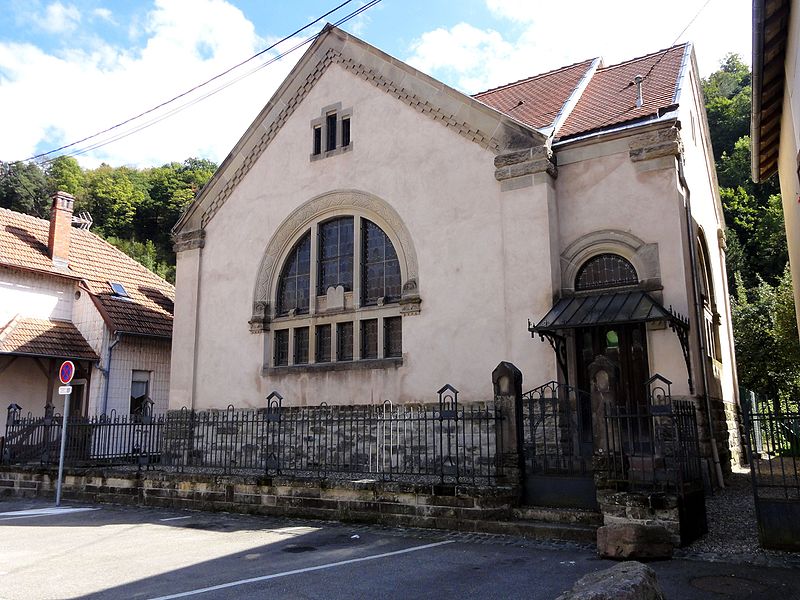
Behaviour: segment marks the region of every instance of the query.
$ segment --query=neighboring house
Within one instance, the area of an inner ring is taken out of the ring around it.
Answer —
[[[753,0],[752,111],[751,135],[752,141],[752,177],[755,182],[763,181],[778,172],[779,177],[796,311],[800,311],[800,3],[796,0]],[[800,328],[800,312],[796,313]]]
[[[63,398],[58,395],[58,367],[65,358],[74,361],[76,366],[70,412],[76,416],[115,412],[121,415],[140,411],[151,401],[153,411],[164,411],[168,404],[169,374],[174,288],[138,263],[91,232],[73,226],[73,197],[60,191],[54,196],[50,222],[0,208],[0,401],[3,409],[0,415],[0,435],[5,431],[6,407],[15,402],[24,412],[42,416],[50,405],[58,413],[63,412]]]
[[[264,399],[274,389],[290,404],[429,402],[445,382],[460,390],[460,400],[471,403],[492,397],[490,372],[503,359],[515,363],[529,389],[557,378],[588,390],[590,364],[597,355],[614,354],[620,371],[620,399],[644,403],[644,381],[657,372],[672,380],[674,395],[693,398],[704,416],[709,413],[723,467],[737,444],[737,386],[724,257],[724,227],[699,77],[691,45],[680,45],[609,67],[592,59],[468,97],[335,27],[328,26],[288,76],[174,229],[178,257],[170,409],[264,406]],[[700,418],[708,441],[709,419]]]

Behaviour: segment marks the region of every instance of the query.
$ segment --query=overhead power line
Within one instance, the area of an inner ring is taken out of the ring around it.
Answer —
[[[21,162],[41,159],[40,164],[50,163],[58,157],[46,158],[51,155],[75,147],[109,133],[116,132],[113,137],[100,140],[87,146],[65,154],[72,156],[84,154],[129,136],[158,123],[189,107],[198,103],[279,60],[316,39],[320,33],[312,35],[247,72],[230,80],[202,95],[173,108],[169,112],[155,116],[150,120],[136,125],[131,129],[123,130],[124,127],[186,97],[220,79],[254,60],[316,24],[353,1],[347,0],[307,24],[248,58],[203,82],[155,106],[105,129],[76,141],[28,158]],[[337,26],[354,18],[380,2],[382,0],[372,0],[366,4],[351,12],[335,22]]]

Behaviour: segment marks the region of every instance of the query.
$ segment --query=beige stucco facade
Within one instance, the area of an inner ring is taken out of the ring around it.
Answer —
[[[266,396],[275,389],[292,405],[430,402],[445,382],[459,388],[463,402],[491,399],[491,371],[502,360],[513,362],[522,372],[526,389],[560,377],[553,348],[530,335],[528,327],[546,314],[557,299],[571,292],[578,266],[601,251],[619,254],[632,263],[643,286],[657,301],[687,318],[694,333],[699,315],[694,299],[692,247],[701,229],[707,242],[720,351],[706,360],[718,400],[737,405],[730,319],[725,286],[723,224],[694,62],[687,66],[679,109],[648,124],[554,145],[548,138],[414,70],[335,29],[312,47],[230,154],[214,178],[176,227],[177,281],[169,407],[198,409],[264,406]],[[357,293],[313,295],[308,314],[278,315],[275,310],[281,269],[299,240],[328,218],[349,216],[378,224],[397,250],[404,292],[399,303],[360,307]],[[700,360],[709,344],[689,335],[693,390],[679,337],[662,321],[647,325],[648,368],[674,381],[673,395],[692,396],[702,391]],[[358,322],[402,315],[402,358],[359,360]],[[354,361],[314,364],[314,327],[345,320],[355,322]],[[352,141],[346,150],[313,156],[312,129],[329,110],[347,113]],[[275,365],[276,332],[309,327],[309,364]]]

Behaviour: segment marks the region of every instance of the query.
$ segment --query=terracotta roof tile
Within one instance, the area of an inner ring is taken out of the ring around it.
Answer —
[[[589,69],[594,59],[591,59],[476,94],[474,98],[503,113],[525,124],[537,129],[551,126],[566,102]]]
[[[557,134],[560,139],[651,116],[656,116],[660,110],[674,105],[687,44],[682,44],[661,51],[615,65],[598,69],[575,107]],[[636,107],[637,90],[633,80],[637,74],[645,77],[642,85],[644,101],[642,107]]]
[[[96,354],[78,330],[71,322],[34,319],[14,319],[0,331],[0,353],[51,357],[62,358],[98,360]]]
[[[49,221],[33,217],[5,209],[0,209],[0,265],[36,270],[85,280],[90,292],[97,300],[111,328],[116,331],[144,335],[170,337],[172,331],[174,287],[119,250],[89,231],[72,228],[68,270],[61,270],[54,268],[47,249]],[[131,300],[121,299],[115,296],[108,281],[121,282],[129,295]]]

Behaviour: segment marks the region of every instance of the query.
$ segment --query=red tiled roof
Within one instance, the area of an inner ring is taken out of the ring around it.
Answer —
[[[5,209],[0,209],[0,265],[36,270],[85,280],[90,292],[98,302],[102,313],[114,331],[150,336],[171,337],[173,315],[174,287],[119,250],[89,231],[72,228],[69,255],[69,265],[66,270],[54,268],[48,252],[49,221],[33,217]],[[121,282],[129,294],[130,301],[115,296],[108,281]]]
[[[592,78],[577,104],[557,134],[560,139],[651,116],[656,116],[660,110],[674,105],[676,93],[680,80],[682,66],[687,44],[682,44],[619,64],[598,69]],[[636,107],[637,92],[634,77],[638,75],[646,77],[642,84],[644,102],[641,107]]]
[[[14,319],[0,331],[0,353],[75,359],[99,360],[96,354],[78,330],[71,322],[36,319]]]
[[[476,94],[474,98],[503,113],[525,124],[537,129],[551,126],[562,108],[587,72],[594,59],[591,59]]]

